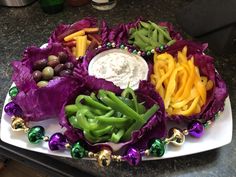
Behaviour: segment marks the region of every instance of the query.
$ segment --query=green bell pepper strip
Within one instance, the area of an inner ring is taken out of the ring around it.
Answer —
[[[72,116],[72,115],[76,114],[77,110],[78,112],[78,107],[75,105],[66,105],[65,108],[65,112],[68,117]]]
[[[128,119],[126,118],[112,117],[100,116],[96,116],[95,119],[102,123],[107,124],[112,124],[110,125],[119,124],[123,124],[123,125],[128,122]]]
[[[123,135],[124,135],[125,130],[124,129],[120,129],[117,133],[112,133],[112,135],[110,139],[110,141],[114,143],[118,143]]]
[[[150,117],[154,115],[154,114],[159,108],[159,106],[155,104],[156,105],[153,105],[150,109],[149,108],[145,114],[143,114],[144,121],[145,119],[146,123]]]
[[[74,120],[70,120],[72,118],[69,118],[69,119],[70,123],[72,121],[73,123],[72,127],[73,125],[76,128],[80,128],[84,130],[84,129],[93,130],[97,129],[98,127],[98,126],[97,122],[91,122],[91,121],[94,117],[95,115],[91,113],[88,107],[81,105],[80,104],[79,109],[76,114],[77,123],[76,125]],[[91,119],[89,122],[88,119]]]
[[[115,112],[116,111],[112,110],[110,111],[105,114],[104,115],[104,116],[111,117]]]
[[[93,100],[90,96],[84,95],[79,95],[76,99],[76,105],[81,104],[81,101],[84,100],[85,100],[85,102],[89,105],[99,109],[107,111],[107,110],[111,110],[111,108],[107,107],[102,104],[98,102]]]
[[[136,120],[137,121],[144,123],[144,121],[143,117],[136,112],[131,108],[120,100],[113,92],[107,91],[106,90],[107,96],[101,99],[104,99],[101,101],[103,101],[107,104],[113,109],[118,111],[125,115],[128,115],[126,116]]]
[[[131,135],[132,132],[141,128],[144,124],[137,121],[135,121],[126,131],[122,137],[123,138],[121,139],[126,141],[130,139]]]
[[[132,96],[134,105],[135,107],[135,111],[138,112],[139,112],[138,101],[137,103],[137,98],[134,92],[131,88],[130,89],[129,87],[125,89],[121,94],[122,97],[129,98],[130,94]]]
[[[72,117],[68,117],[70,118],[68,119],[70,124],[74,127],[77,128],[81,128],[81,126],[79,126],[79,124],[78,120],[76,116],[70,116]]]
[[[99,101],[96,96],[94,92],[93,91],[90,95],[91,98],[95,101],[99,102]]]
[[[98,109],[92,108],[91,106],[90,111],[96,115],[100,115],[98,116],[106,114],[106,111]]]
[[[91,132],[87,130],[85,131],[83,131],[83,133],[85,137],[89,142],[94,143],[105,141],[107,141],[110,137],[110,135],[106,135],[99,137],[95,137],[92,132]]]
[[[100,137],[107,134],[112,134],[112,132],[113,126],[105,126],[107,127],[103,128],[97,130],[91,131],[94,136],[99,137]]]

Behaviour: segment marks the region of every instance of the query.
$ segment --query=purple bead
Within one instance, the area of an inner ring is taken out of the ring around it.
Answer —
[[[7,115],[11,116],[15,115],[16,116],[21,116],[22,115],[22,111],[20,107],[16,104],[14,102],[10,102],[4,107],[4,111],[5,111]]]
[[[125,157],[126,160],[130,165],[135,166],[139,164],[141,160],[141,156],[140,152],[136,149],[134,148],[130,148],[128,151],[126,156]]]
[[[197,121],[195,121],[191,123],[188,125],[189,136],[190,135],[194,137],[199,138],[203,135],[204,131],[204,126],[201,122]]]
[[[55,150],[64,150],[66,148],[65,145],[67,143],[66,138],[62,133],[56,133],[54,134],[50,137],[48,144],[50,149],[50,150],[54,151]]]

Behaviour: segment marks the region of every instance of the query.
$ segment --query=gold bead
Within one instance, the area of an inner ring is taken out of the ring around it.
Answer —
[[[71,147],[72,146],[68,143],[66,143],[65,146],[65,148],[70,149]]]
[[[94,153],[92,152],[88,152],[88,157],[90,158],[94,158]]]
[[[49,141],[49,137],[48,136],[44,136],[43,139],[43,141]]]
[[[180,130],[176,128],[173,128],[169,130],[169,133],[170,137],[165,139],[166,144],[172,143],[173,145],[180,146],[184,144],[185,140],[185,136]]]
[[[211,119],[210,121],[209,119],[207,122],[207,125],[211,125],[212,123]]]
[[[113,42],[112,44],[111,44],[113,48],[117,45]]]
[[[111,159],[111,151],[107,149],[103,149],[103,150],[99,152],[97,159],[99,166],[103,167],[108,166],[110,165]]]
[[[149,156],[150,155],[150,151],[147,149],[146,151],[145,149],[145,153],[144,151],[145,156]]]
[[[122,156],[118,155],[113,155],[111,156],[112,160],[113,160],[117,162],[121,162],[122,158]]]
[[[25,122],[21,117],[14,116],[13,115],[12,120],[11,126],[13,131],[23,131],[27,132],[29,131],[29,127],[27,126]]]
[[[186,137],[189,133],[190,132],[186,129],[185,128],[182,132]]]

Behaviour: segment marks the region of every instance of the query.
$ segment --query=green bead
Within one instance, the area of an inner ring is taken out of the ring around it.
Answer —
[[[124,49],[125,47],[122,43],[120,46],[121,49]]]
[[[28,138],[30,142],[30,143],[37,144],[43,140],[44,138],[45,131],[43,127],[41,126],[35,126],[31,128],[30,129],[28,133]]]
[[[152,54],[151,51],[147,51],[146,53],[148,56]]]
[[[137,54],[137,50],[133,50],[132,54],[133,52],[133,54]]]
[[[206,128],[207,128],[211,125],[207,122],[206,122],[203,124],[205,129]]]
[[[162,45],[159,47],[160,51],[164,50],[164,45]]]
[[[18,88],[16,86],[12,87],[9,91],[9,95],[12,97],[10,98],[14,98],[19,92]]]
[[[71,149],[71,154],[72,158],[77,159],[78,159],[82,158],[86,156],[86,150],[82,147],[80,142],[78,142],[74,144]]]
[[[109,41],[107,44],[107,47],[111,47],[112,45]]]
[[[165,152],[165,144],[162,140],[158,139],[156,139],[152,144],[149,150],[151,155],[159,157],[163,156]]]

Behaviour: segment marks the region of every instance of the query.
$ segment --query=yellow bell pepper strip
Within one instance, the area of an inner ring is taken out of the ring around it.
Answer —
[[[172,72],[175,66],[174,60],[172,56],[169,54],[165,53],[160,55],[157,57],[159,60],[167,60],[168,62],[168,72],[160,78],[161,79],[157,82],[156,87],[157,88],[159,88],[164,81],[164,80],[168,78]]]
[[[206,89],[207,91],[212,89],[214,85],[213,81],[212,80],[208,80],[207,84],[206,85]]]
[[[69,35],[64,38],[64,42],[65,40],[66,42],[72,40],[77,37],[80,36],[81,36],[85,35],[85,31],[83,30],[79,30],[81,31],[78,31]]]
[[[151,82],[155,87],[156,90],[164,100],[165,108],[169,115],[175,114],[188,116],[189,115],[195,114],[200,112],[202,106],[206,103],[207,95],[207,91],[213,88],[213,82],[204,76],[200,76],[199,70],[194,64],[194,58],[188,59],[187,56],[187,47],[185,46],[182,51],[178,51],[176,61],[169,53],[160,54],[154,53],[154,66],[153,68],[154,74],[151,75]],[[173,61],[173,64],[170,62]]]
[[[192,115],[197,106],[198,102],[200,97],[199,96],[195,98],[191,105],[187,110],[183,111],[180,111],[176,114],[187,116]]]
[[[186,86],[187,78],[188,78],[188,74],[186,70],[184,69],[180,71],[183,73],[180,77],[181,77],[179,84],[179,87],[175,94],[173,96],[172,100],[175,101],[179,99],[177,98],[181,97],[179,96],[183,94],[185,86]]]
[[[190,92],[189,92],[191,89],[194,82],[195,76],[195,70],[194,66],[193,61],[189,60],[188,63],[188,65],[190,69],[190,74],[185,87],[184,90],[183,94],[178,98],[178,100],[182,100],[187,98],[189,96]]]
[[[180,65],[179,67],[176,68],[172,73],[170,77],[169,83],[167,87],[166,92],[164,99],[164,104],[166,109],[168,108],[171,100],[172,95],[173,95],[176,88],[176,76],[179,71],[183,69]]]

